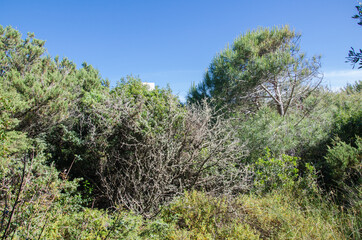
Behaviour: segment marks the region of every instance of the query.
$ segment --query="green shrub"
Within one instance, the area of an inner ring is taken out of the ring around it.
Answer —
[[[292,156],[300,156],[305,155],[305,151],[317,145],[322,141],[329,137],[329,133],[332,126],[331,120],[333,115],[330,111],[326,110],[327,107],[324,103],[323,97],[325,93],[321,92],[321,97],[311,96],[305,100],[301,106],[302,110],[291,110],[288,115],[282,117],[276,111],[269,107],[263,107],[254,114],[246,115],[236,116],[235,125],[233,130],[237,131],[241,141],[245,143],[248,154],[245,160],[250,163],[256,162],[260,156],[264,154],[264,149],[267,147],[276,155],[286,154]]]
[[[53,218],[57,216],[56,211],[74,211],[80,209],[80,199],[79,195],[75,193],[78,181],[67,181],[66,174],[60,173],[52,166],[47,166],[45,163],[46,157],[41,150],[41,146],[31,149],[31,154],[23,154],[20,159],[16,155],[5,158],[6,165],[1,167],[0,176],[1,181],[0,186],[0,200],[1,220],[0,235],[4,237],[17,236],[21,238],[34,238],[40,235],[43,228],[47,223],[51,217]],[[58,177],[63,175],[63,179]]]
[[[337,198],[336,200],[341,201],[341,203],[356,204],[356,202],[361,201],[362,180],[362,137],[356,136],[355,142],[351,144],[346,143],[338,139],[338,138],[333,142],[331,147],[328,147],[328,151],[325,157],[326,165],[327,170],[328,168],[328,179],[330,182],[330,187]]]
[[[267,232],[270,232],[273,239],[346,239],[347,237],[343,235],[339,227],[341,227],[335,222],[339,217],[333,216],[331,208],[326,211],[326,209],[322,203],[316,206],[313,204],[299,204],[299,197],[292,191],[287,192],[283,191],[281,192],[275,191],[262,197],[255,195],[241,197],[243,205],[249,210],[249,220],[262,229]]]
[[[264,192],[268,192],[274,190],[299,191],[301,190],[308,194],[317,193],[318,189],[316,183],[317,176],[316,176],[314,167],[308,163],[303,166],[303,174],[300,173],[301,165],[300,158],[290,156],[283,154],[279,157],[273,157],[269,148],[266,148],[266,152],[264,156],[254,163],[255,178],[254,179],[254,191],[261,193]]]
[[[334,124],[332,132],[332,136],[334,137],[338,136],[342,141],[348,144],[352,144],[355,148],[354,142],[355,143],[356,136],[362,137],[362,111],[360,107],[362,106],[362,93],[360,92],[351,95],[343,95],[339,97],[343,99],[337,103],[338,108],[335,112],[334,117]]]
[[[299,176],[298,172],[297,163],[298,158],[289,156],[284,154],[279,158],[275,158],[271,157],[270,149],[267,148],[265,156],[263,158],[259,158],[255,165],[255,173],[256,175],[254,183],[257,189],[259,189],[263,191],[267,191],[272,189],[285,188],[291,189],[294,185]]]
[[[188,193],[186,192],[184,197],[179,198],[163,209],[161,216],[166,222],[176,224],[177,229],[172,235],[181,237],[174,239],[182,239],[181,236],[187,239],[259,239],[260,233],[254,230],[242,220],[244,211],[237,201],[230,203],[227,198],[216,198],[209,196],[205,193],[194,191]]]
[[[193,191],[177,199],[168,206],[164,207],[160,217],[167,223],[172,223],[176,225],[176,230],[172,233],[173,239],[345,239],[338,226],[334,221],[338,218],[330,218],[331,215],[325,216],[322,210],[315,208],[311,205],[307,207],[301,207],[292,192],[286,193],[287,192],[279,193],[275,191],[262,197],[255,195],[241,195],[235,199],[223,197],[216,198],[204,193]]]
[[[81,211],[67,212],[62,212],[58,213],[57,217],[52,219],[49,222],[44,231],[44,239],[107,239],[140,239],[137,237],[141,232],[141,227],[144,222],[142,217],[121,211],[120,212],[116,211],[112,213],[107,213],[106,211],[87,208]]]
[[[336,182],[343,182],[353,184],[361,183],[360,180],[361,180],[362,154],[362,138],[357,136],[354,145],[357,147],[354,147],[349,144],[342,141],[337,138],[333,143],[331,147],[328,148],[328,152],[325,158],[328,165],[330,169],[330,175],[332,179]]]

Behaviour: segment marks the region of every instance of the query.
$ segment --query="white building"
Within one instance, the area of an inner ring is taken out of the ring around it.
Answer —
[[[150,91],[151,89],[151,91],[155,89],[155,83],[145,82],[142,83],[147,86]]]

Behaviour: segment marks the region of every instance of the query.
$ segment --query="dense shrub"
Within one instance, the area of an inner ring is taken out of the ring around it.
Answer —
[[[234,114],[234,129],[238,131],[238,135],[241,141],[246,143],[246,147],[248,154],[245,160],[252,163],[258,160],[259,157],[264,154],[264,149],[267,147],[276,155],[284,154],[301,157],[304,153],[329,137],[332,126],[331,120],[334,113],[328,110],[328,100],[324,99],[327,92],[321,89],[303,101],[299,108],[290,110],[288,115],[284,116],[280,116],[275,110],[267,106],[261,108],[255,114],[245,115],[237,113]]]
[[[362,103],[361,93],[357,91],[343,91],[338,93],[331,93],[326,95],[324,102],[325,112],[331,114],[329,121],[330,129],[326,131],[327,135],[318,142],[304,149],[301,155],[302,159],[306,162],[313,162],[320,174],[320,185],[328,192],[332,193],[336,199],[342,204],[355,201],[358,197],[360,190],[355,191],[360,187],[360,182],[356,181],[361,176],[361,168],[357,167],[362,163],[358,151],[358,146],[362,133],[362,112],[360,108]]]
[[[270,192],[273,190],[286,191],[294,191],[295,193],[303,189],[304,195],[309,194],[311,197],[314,194],[318,193],[318,189],[316,181],[317,180],[317,176],[315,172],[315,168],[308,163],[303,166],[300,158],[290,156],[283,154],[279,157],[272,157],[270,149],[266,148],[266,152],[264,157],[260,158],[255,162],[254,167],[255,176],[254,181],[254,191],[261,193]],[[301,175],[300,169],[304,170]]]
[[[23,238],[34,238],[41,235],[43,227],[44,227],[57,216],[56,212],[71,211],[75,211],[80,208],[81,198],[75,193],[77,181],[68,182],[64,173],[63,178],[59,178],[59,173],[54,167],[45,165],[45,157],[41,150],[37,148],[27,150],[31,153],[26,153],[20,158],[15,155],[1,159],[0,180],[0,198],[1,220],[0,233],[3,239],[14,235]]]
[[[333,142],[331,147],[328,148],[328,151],[325,157],[326,165],[327,170],[328,168],[328,174],[326,174],[330,183],[330,188],[335,195],[336,199],[342,203],[350,205],[360,204],[361,200],[362,186],[362,139],[358,135],[355,141],[352,146],[338,139]]]
[[[263,197],[251,195],[243,195],[233,199],[212,197],[204,193],[194,192],[186,193],[184,197],[176,199],[173,203],[163,209],[161,216],[165,221],[176,224],[177,229],[173,235],[177,239],[344,239],[337,224],[333,222],[335,219],[324,216],[322,211],[317,208],[313,209],[302,209],[291,196],[292,194],[280,194],[276,192]]]
[[[49,152],[59,168],[66,168],[74,161],[72,173],[75,177],[83,177],[93,184],[97,197],[102,197],[103,206],[114,206],[120,204],[139,213],[147,214],[151,211],[156,210],[161,203],[169,201],[175,196],[193,188],[203,189],[217,193],[228,192],[232,193],[248,189],[248,178],[247,169],[240,164],[240,160],[243,155],[243,146],[228,129],[229,121],[220,117],[214,117],[212,110],[208,105],[188,107],[182,106],[169,90],[157,89],[150,91],[138,79],[130,78],[122,82],[109,93],[92,91],[83,96],[70,121],[58,126],[48,135],[47,140],[50,144]]]
[[[302,94],[297,100],[288,95],[287,107],[276,107],[274,101],[263,101],[265,95],[252,94],[253,99],[227,113],[217,102],[218,112],[210,107],[212,100],[194,105],[184,105],[167,89],[157,88],[151,91],[137,78],[127,77],[110,90],[108,80],[102,79],[97,70],[85,63],[79,68],[67,59],[45,57],[44,41],[38,40],[31,33],[23,40],[20,33],[11,27],[0,28],[0,238],[31,239],[293,239],[361,239],[361,148],[361,99],[360,83],[348,86],[338,94],[321,88],[305,89],[309,94]],[[290,83],[294,92],[298,84]]]
[[[334,141],[332,147],[329,147],[327,155],[325,157],[331,172],[330,173],[331,178],[336,182],[343,182],[348,183],[351,185],[355,185],[361,181],[361,172],[362,150],[362,140],[358,135],[354,144],[356,147],[351,146],[351,145],[339,140]]]

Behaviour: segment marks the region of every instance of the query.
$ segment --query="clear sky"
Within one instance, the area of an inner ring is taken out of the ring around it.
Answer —
[[[362,69],[352,69],[351,65],[345,62],[349,48],[362,49],[362,26],[357,25],[357,20],[351,18],[356,12],[357,0],[261,0],[257,1],[247,0],[142,0],[97,1],[93,0],[43,0],[0,0],[0,25],[5,26],[10,25],[19,30],[25,38],[26,32],[34,32],[37,38],[47,41],[45,46],[51,56],[67,57],[79,66],[85,61],[99,70],[103,78],[108,78],[113,86],[122,77],[129,75],[139,76],[144,82],[153,82],[162,88],[169,84],[174,93],[183,99],[192,83],[202,81],[204,73],[214,56],[241,34],[259,27],[268,27],[289,25],[302,35],[301,48],[308,56],[322,55],[322,70],[325,84],[334,89],[362,79]]]

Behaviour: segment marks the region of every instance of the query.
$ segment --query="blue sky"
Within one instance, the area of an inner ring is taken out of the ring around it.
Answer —
[[[301,48],[308,56],[322,55],[322,71],[325,75],[324,83],[334,89],[362,79],[362,70],[352,69],[351,65],[344,61],[350,47],[357,49],[362,48],[362,29],[352,17],[356,12],[357,0],[261,0],[257,1],[245,0],[206,0],[178,0],[143,0],[95,1],[71,0],[53,1],[0,0],[0,24],[4,26],[10,25],[19,30],[24,36],[28,32],[34,32],[37,38],[46,40],[46,48],[51,56],[67,57],[79,66],[85,61],[98,69],[103,77],[109,79],[113,86],[120,78],[131,74],[139,77],[146,82],[154,82],[162,88],[170,84],[171,89],[183,99],[192,83],[202,81],[203,75],[214,56],[232,42],[238,35],[257,28],[289,25],[302,35]]]

